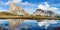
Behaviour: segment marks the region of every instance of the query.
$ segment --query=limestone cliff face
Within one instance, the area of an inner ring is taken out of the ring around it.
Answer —
[[[15,3],[11,3],[10,5],[9,12],[10,12],[16,15],[23,15],[27,14],[23,8],[19,6],[18,7]]]

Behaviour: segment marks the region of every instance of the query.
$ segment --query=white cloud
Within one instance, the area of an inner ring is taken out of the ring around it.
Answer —
[[[46,9],[49,8],[49,6],[47,2],[43,2],[45,3],[45,5],[41,4],[38,5],[38,9],[48,10]]]
[[[35,6],[37,4],[33,4],[26,1],[27,2],[20,3],[20,5],[29,6]]]
[[[13,0],[11,1],[15,3],[19,3],[23,0]]]
[[[40,26],[44,26],[44,24],[46,29],[50,24],[54,24],[59,23],[55,20],[43,20],[45,21],[38,22],[39,27]]]
[[[26,2],[21,3],[18,5],[21,5],[25,11],[30,12],[31,15],[36,9],[37,5],[38,4],[34,4],[26,1]]]
[[[4,4],[1,0],[0,3],[0,4]]]
[[[12,0],[8,0],[8,2],[4,2],[0,1],[0,4],[4,5],[8,5],[12,2],[18,4],[22,2],[22,0],[14,0],[10,1]]]
[[[38,9],[40,9],[44,10],[44,6],[41,4],[39,4],[38,7]]]
[[[10,1],[9,1],[4,4],[8,5],[12,2]]]
[[[1,1],[0,4],[1,4],[5,6],[6,5],[8,5],[12,2],[11,1],[5,2],[5,3]]]
[[[26,2],[22,2],[24,3],[20,3],[20,5],[25,5],[26,6],[30,3]]]
[[[51,6],[46,2],[45,1],[45,6],[48,8]]]

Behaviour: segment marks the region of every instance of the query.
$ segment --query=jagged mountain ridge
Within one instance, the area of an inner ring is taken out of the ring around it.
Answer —
[[[37,15],[46,16],[52,16],[52,17],[56,16],[56,13],[52,11],[48,10],[48,11],[40,9],[37,9],[33,14],[33,15]]]
[[[9,12],[14,13],[12,14],[23,15],[27,14],[27,13],[22,7],[18,6],[14,3],[11,3],[10,5]]]

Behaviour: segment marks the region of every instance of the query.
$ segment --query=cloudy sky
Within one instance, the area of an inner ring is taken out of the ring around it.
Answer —
[[[20,6],[28,12],[32,12],[37,11],[35,10],[39,8],[40,9],[48,10],[52,9],[52,11],[54,11],[58,13],[59,14],[60,14],[59,10],[60,12],[60,0],[0,0],[0,11],[7,11],[9,8],[10,3],[12,2],[17,3],[15,4]]]

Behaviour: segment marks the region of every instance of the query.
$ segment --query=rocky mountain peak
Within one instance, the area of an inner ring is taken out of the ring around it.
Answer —
[[[9,11],[14,14],[20,15],[24,15],[27,14],[25,10],[21,7],[16,5],[15,3],[11,3],[10,6]]]

